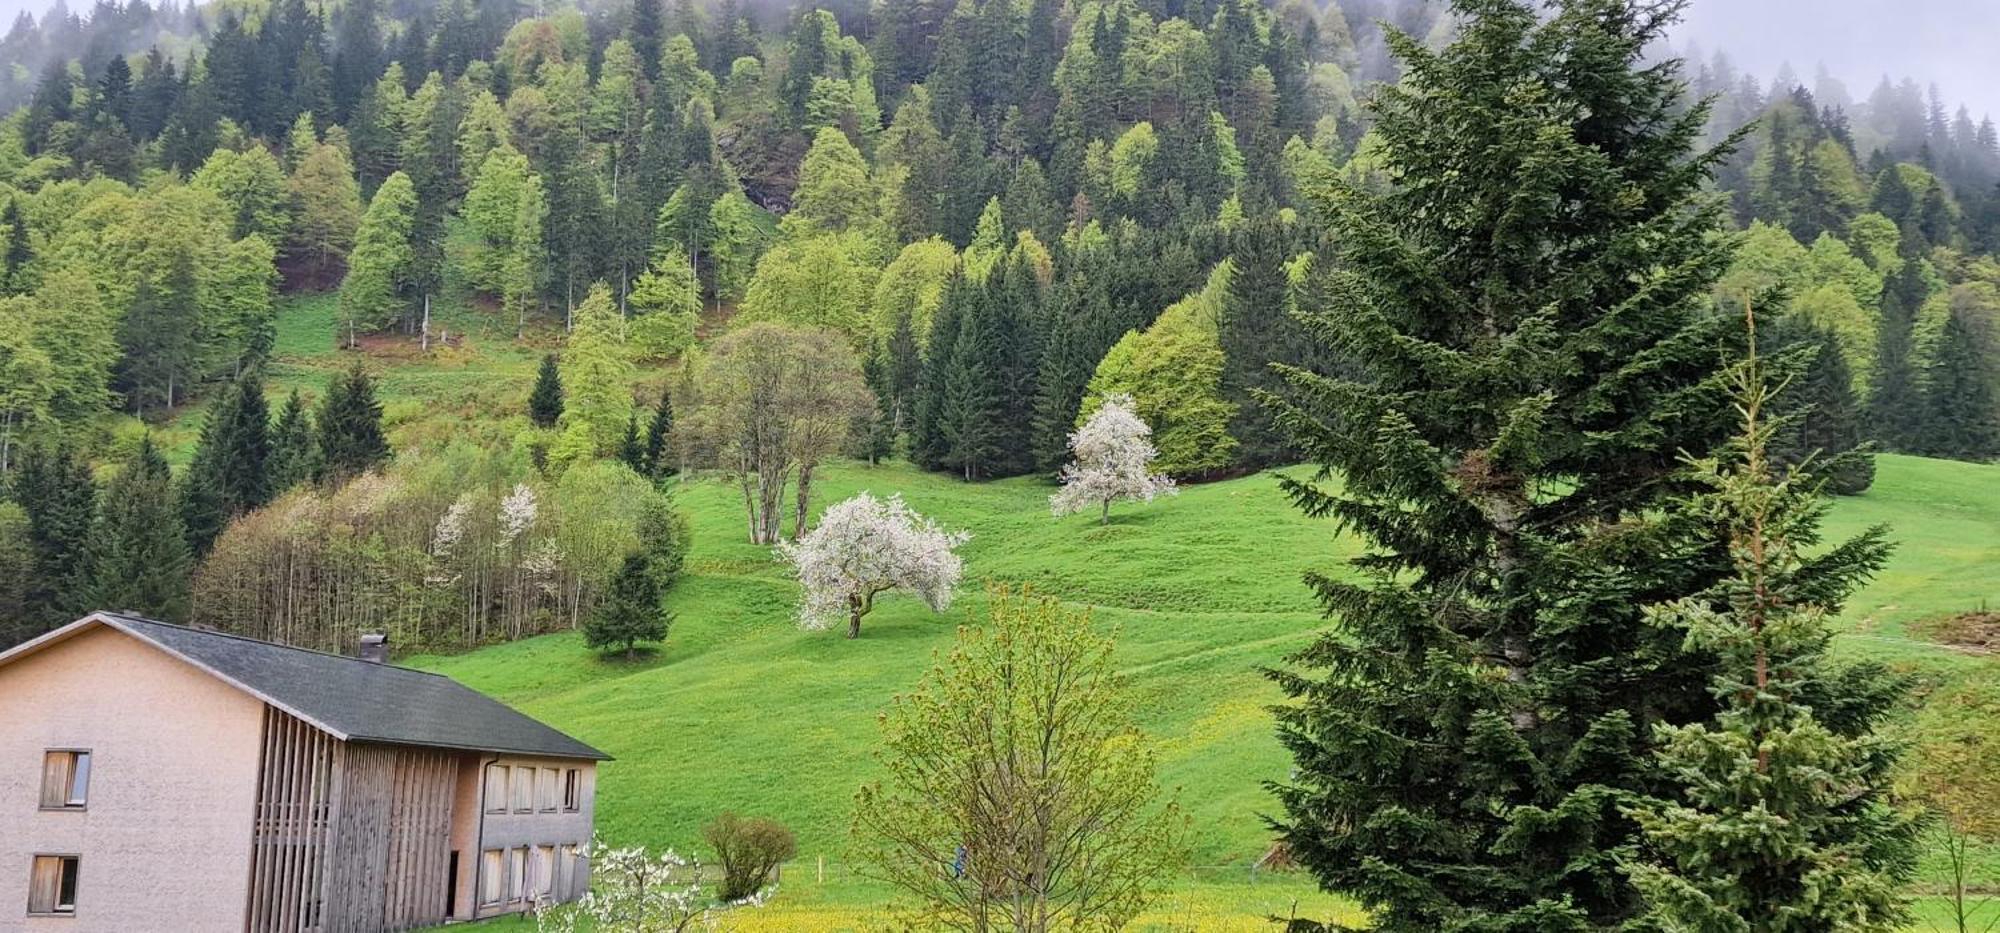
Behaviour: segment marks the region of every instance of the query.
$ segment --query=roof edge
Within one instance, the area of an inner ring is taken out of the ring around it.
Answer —
[[[71,626],[94,620],[111,627],[156,649],[253,697],[342,741],[349,741],[351,736],[329,724],[217,670],[210,666],[148,635],[137,627],[129,624],[116,614],[99,611],[93,613]]]

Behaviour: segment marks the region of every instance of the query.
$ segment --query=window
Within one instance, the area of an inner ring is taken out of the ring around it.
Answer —
[[[485,773],[485,786],[484,791],[485,811],[489,813],[504,813],[507,809],[507,785],[509,770],[508,766],[497,764],[488,764]]]
[[[564,771],[563,810],[574,812],[580,809],[581,794],[580,773],[578,769],[571,768]]]
[[[542,768],[540,774],[537,785],[537,808],[548,813],[557,810],[559,771],[554,768]]]
[[[524,899],[527,887],[527,849],[523,847],[509,850],[509,877],[508,898],[511,902]]]
[[[502,850],[485,850],[482,854],[479,900],[482,905],[496,905],[501,902],[505,888],[505,866]]]
[[[513,767],[512,772],[511,794],[512,802],[512,809],[518,812],[531,812],[533,805],[533,786],[536,770],[532,767]]]
[[[577,883],[578,847],[573,844],[561,846],[557,858],[557,867],[556,892],[558,898],[567,900],[575,896]]]
[[[547,898],[552,894],[555,874],[555,855],[553,846],[539,846],[534,850],[532,894],[539,898]]]
[[[30,886],[28,910],[29,914],[71,914],[75,913],[79,858],[74,856],[38,855],[34,857]]]
[[[81,809],[85,807],[90,773],[91,753],[86,750],[49,750],[45,755],[40,805],[44,809]]]

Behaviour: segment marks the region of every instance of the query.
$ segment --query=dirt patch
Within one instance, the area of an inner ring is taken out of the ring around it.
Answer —
[[[1914,626],[1920,633],[1935,641],[1958,649],[1980,653],[2000,653],[2000,612],[1979,611],[1926,620],[1918,623]]]

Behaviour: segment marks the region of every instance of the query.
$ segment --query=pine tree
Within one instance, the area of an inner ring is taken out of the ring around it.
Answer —
[[[1794,380],[1792,390],[1776,397],[1774,407],[1777,420],[1772,441],[1772,460],[1779,468],[1790,469],[1810,459],[1812,472],[1824,479],[1827,491],[1840,495],[1858,495],[1872,485],[1875,470],[1873,453],[1866,450],[1862,413],[1855,397],[1850,369],[1834,332],[1809,322],[1780,319],[1772,334],[1771,346],[1809,354],[1801,372],[1786,374]]]
[[[252,370],[239,379],[223,397],[219,405],[216,467],[222,492],[230,514],[234,516],[260,507],[270,500],[270,489],[267,464],[270,452],[268,407],[264,396],[261,378]]]
[[[2000,424],[1996,424],[1996,402],[1993,386],[1970,325],[1959,312],[1949,313],[1938,337],[1935,354],[1922,379],[1922,407],[1915,450],[1929,456],[1984,462],[2000,455]]]
[[[1285,235],[1274,218],[1251,222],[1238,239],[1231,261],[1233,267],[1218,326],[1224,360],[1222,383],[1223,398],[1237,408],[1228,432],[1240,442],[1240,463],[1254,470],[1286,462],[1293,457],[1285,438],[1272,420],[1270,409],[1258,402],[1257,395],[1282,389],[1277,366],[1305,366],[1306,336],[1291,314],[1290,284],[1285,266],[1290,259]]]
[[[357,366],[344,375],[335,377],[315,417],[319,439],[319,456],[316,479],[325,483],[342,482],[376,467],[389,459],[390,450],[381,425],[381,406],[375,397],[373,381]]]
[[[665,641],[674,616],[661,607],[659,585],[648,558],[642,554],[631,554],[626,556],[606,595],[582,627],[586,646],[593,649],[618,648],[629,659],[636,655],[638,643]]]
[[[557,358],[554,354],[548,354],[543,357],[537,378],[528,400],[528,412],[532,422],[539,428],[553,428],[561,418],[564,407],[564,394]]]
[[[635,412],[628,415],[626,426],[618,447],[617,455],[620,461],[640,475],[646,475],[645,451]]]
[[[70,620],[90,607],[84,605],[89,577],[89,544],[95,513],[97,491],[87,464],[67,446],[51,448],[36,446],[27,450],[13,479],[11,497],[27,514],[34,572],[25,595],[25,634],[31,637]]]
[[[640,473],[657,481],[678,474],[678,467],[672,456],[672,437],[674,426],[674,415],[670,393],[664,391],[656,407],[645,434]]]
[[[135,613],[169,622],[184,621],[189,609],[189,577],[192,567],[167,463],[148,435],[106,487],[91,542],[89,603],[94,607]]]
[[[1915,333],[1917,320],[1929,293],[1923,272],[1923,261],[1907,257],[1883,287],[1877,342],[1877,359],[1873,370],[1869,411],[1870,434],[1878,442],[1892,450],[1911,451],[1917,448],[1919,431],[1916,414],[1922,410],[1921,390],[1916,369]]]
[[[1715,720],[1655,728],[1657,764],[1674,779],[1664,792],[1631,808],[1643,829],[1641,843],[1627,863],[1645,902],[1644,929],[1901,931],[1910,922],[1905,887],[1915,875],[1918,824],[1889,801],[1898,754],[1878,733],[1894,710],[1903,685],[1880,663],[1838,668],[1826,656],[1832,636],[1828,621],[1853,591],[1882,568],[1890,549],[1880,526],[1829,549],[1819,546],[1819,527],[1828,507],[1813,476],[1796,469],[1779,478],[1769,452],[1776,426],[1765,419],[1774,395],[1754,353],[1733,376],[1742,429],[1727,454],[1694,462],[1693,471],[1707,488],[1695,500],[1695,511],[1709,520],[1733,560],[1735,573],[1709,590],[1659,606],[1650,622],[1678,633],[1722,661],[1710,689],[1721,709]]]
[[[1635,836],[1620,804],[1663,780],[1650,756],[1652,727],[1708,718],[1713,660],[1684,647],[1684,629],[1644,625],[1641,606],[1708,591],[1723,570],[1713,549],[1690,545],[1698,525],[1673,509],[1686,485],[1677,457],[1711,450],[1730,429],[1717,372],[1729,322],[1709,313],[1709,291],[1731,257],[1704,189],[1719,152],[1699,153],[1708,107],[1686,104],[1676,69],[1643,60],[1681,4],[1635,5],[1628,0],[1458,0],[1458,40],[1434,53],[1406,34],[1388,38],[1407,75],[1374,95],[1382,169],[1402,183],[1376,195],[1331,178],[1313,191],[1337,254],[1319,265],[1329,303],[1306,309],[1316,345],[1355,369],[1355,376],[1288,371],[1289,397],[1263,396],[1294,445],[1340,486],[1290,479],[1282,487],[1307,514],[1333,517],[1367,543],[1348,574],[1313,574],[1309,581],[1338,625],[1272,675],[1292,701],[1278,711],[1280,738],[1295,758],[1294,778],[1278,788],[1281,839],[1323,887],[1359,897],[1382,933],[1610,930],[1639,913],[1641,898],[1614,858]]]
[[[274,498],[295,487],[311,480],[316,470],[318,449],[310,417],[299,391],[295,389],[290,393],[270,434],[270,446],[266,472],[269,492]]]

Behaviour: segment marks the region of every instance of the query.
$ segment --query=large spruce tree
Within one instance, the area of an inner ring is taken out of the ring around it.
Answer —
[[[25,624],[17,624],[17,632],[28,638],[68,621],[85,609],[90,566],[88,545],[95,516],[97,491],[87,464],[67,446],[28,448],[12,478],[11,496],[25,511],[34,572],[24,595]]]
[[[389,459],[390,450],[381,425],[381,406],[375,397],[373,383],[364,370],[357,366],[344,375],[335,377],[315,419],[319,434],[318,479],[323,482],[341,482],[374,468]]]
[[[1684,647],[1685,631],[1646,624],[1640,607],[1710,590],[1727,565],[1675,506],[1688,491],[1680,454],[1708,452],[1730,429],[1720,372],[1736,326],[1708,312],[1708,293],[1732,252],[1704,186],[1720,151],[1696,151],[1708,112],[1686,101],[1677,65],[1641,63],[1683,5],[1622,0],[1455,0],[1460,38],[1437,53],[1404,34],[1390,38],[1408,77],[1375,97],[1381,166],[1398,184],[1376,196],[1328,176],[1308,181],[1337,245],[1308,327],[1342,374],[1288,370],[1288,400],[1265,394],[1295,446],[1321,468],[1315,479],[1284,484],[1299,507],[1360,534],[1369,546],[1347,571],[1308,580],[1338,625],[1272,674],[1291,699],[1277,711],[1281,739],[1297,762],[1292,779],[1275,788],[1285,811],[1276,826],[1293,856],[1327,887],[1360,897],[1384,933],[1608,930],[1637,915],[1642,903],[1615,857],[1637,834],[1625,805],[1660,786],[1651,728],[1708,718],[1714,658]]]
[[[105,488],[95,530],[91,537],[89,603],[93,608],[128,611],[171,622],[184,621],[189,609],[189,578],[191,562],[167,464],[149,436],[143,437],[139,446]]]

